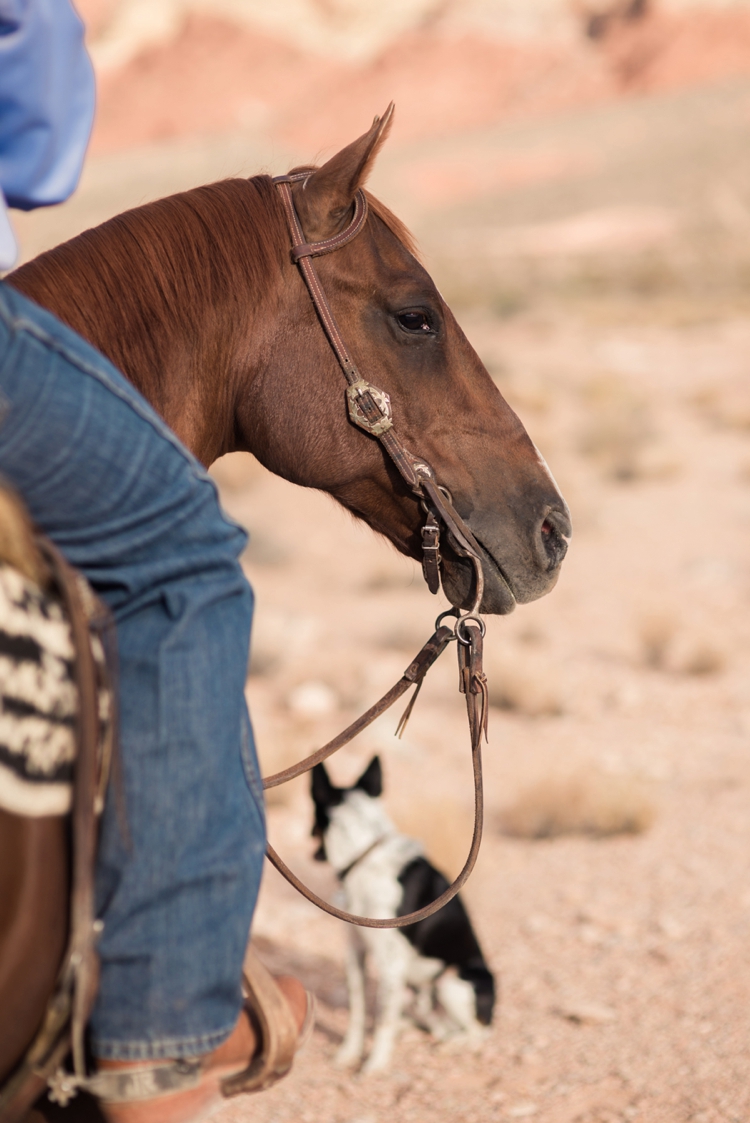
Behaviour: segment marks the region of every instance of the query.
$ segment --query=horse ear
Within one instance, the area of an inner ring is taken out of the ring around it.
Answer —
[[[344,227],[357,190],[364,185],[375,159],[387,136],[393,120],[394,106],[392,101],[381,118],[376,116],[369,131],[340,151],[309,177],[303,188],[295,191],[295,203],[307,241],[319,241],[328,238]]]
[[[336,790],[330,780],[323,763],[315,765],[312,771],[311,788],[312,798],[315,804],[321,806],[326,807],[336,802]]]
[[[356,783],[355,788],[363,791],[369,796],[373,798],[379,797],[382,793],[382,771],[379,756],[376,755],[372,760],[365,771]]]

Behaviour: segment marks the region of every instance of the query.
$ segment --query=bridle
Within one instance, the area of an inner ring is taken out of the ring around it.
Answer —
[[[440,522],[444,525],[453,549],[461,556],[471,558],[475,579],[474,603],[468,613],[472,616],[479,612],[484,589],[480,548],[470,529],[454,509],[449,492],[437,483],[435,472],[427,461],[407,450],[395,432],[389,395],[363,378],[348,351],[314,265],[312,259],[335,251],[355,238],[363,230],[368,214],[367,198],[361,188],[356,192],[353,217],[344,231],[323,241],[312,243],[306,241],[294,203],[291,184],[305,182],[313,173],[306,171],[273,178],[280,194],[292,240],[291,259],[298,265],[323,328],[347,382],[346,395],[349,418],[354,424],[379,441],[410,490],[419,498],[426,516],[423,532],[423,572],[430,591],[437,594],[440,583],[440,559],[439,550]]]
[[[433,914],[452,899],[467,880],[475,864],[481,842],[483,815],[481,740],[487,733],[488,687],[481,661],[485,623],[479,614],[485,588],[479,543],[455,509],[449,491],[439,485],[430,463],[407,450],[395,432],[389,395],[362,377],[345,344],[312,259],[337,250],[355,238],[364,228],[368,212],[367,198],[361,188],[355,194],[353,218],[343,231],[321,242],[307,243],[294,203],[292,184],[307,181],[313,170],[274,177],[283,205],[292,242],[291,259],[299,268],[324,331],[346,379],[346,401],[350,421],[379,441],[405,482],[419,500],[426,519],[422,528],[423,574],[431,592],[437,593],[440,586],[440,532],[442,526],[455,553],[471,560],[475,576],[473,604],[466,614],[452,608],[438,616],[434,632],[399,680],[379,701],[333,740],[297,764],[264,779],[264,789],[273,788],[308,771],[347,744],[396,702],[412,685],[417,687],[396,729],[402,735],[427,672],[453,639],[457,641],[460,691],[465,694],[470,732],[474,790],[474,831],[467,860],[455,881],[432,904],[404,916],[382,919],[355,916],[326,902],[302,883],[269,844],[266,852],[273,865],[302,895],[329,914],[356,925],[375,928],[406,927]],[[442,623],[449,616],[457,616],[453,629]]]

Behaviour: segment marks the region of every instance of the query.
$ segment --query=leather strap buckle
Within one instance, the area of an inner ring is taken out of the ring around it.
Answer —
[[[346,392],[349,417],[354,424],[375,436],[380,436],[393,427],[390,398],[388,394],[361,378],[347,387]]]

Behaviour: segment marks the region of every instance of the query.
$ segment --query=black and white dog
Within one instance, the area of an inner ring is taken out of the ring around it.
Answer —
[[[338,1065],[355,1066],[363,1059],[365,1044],[365,987],[366,959],[373,961],[378,984],[378,1006],[373,1044],[363,1071],[374,1072],[388,1067],[411,987],[414,992],[414,1021],[440,1038],[460,1037],[470,1041],[481,1040],[491,1022],[495,1000],[495,981],[486,964],[464,906],[458,896],[432,916],[406,928],[382,930],[352,927],[347,963],[350,1016],[348,1030],[336,1058]],[[381,805],[382,779],[380,759],[376,756],[352,788],[335,788],[321,763],[312,772],[312,795],[315,806],[314,835],[321,841],[315,859],[330,861],[342,884],[348,911],[381,919],[405,914],[431,903],[449,886],[444,876],[427,860],[419,842],[398,832]]]

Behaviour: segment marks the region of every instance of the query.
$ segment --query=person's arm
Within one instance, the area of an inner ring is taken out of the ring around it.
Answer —
[[[9,205],[25,210],[61,202],[69,196],[77,185],[91,128],[94,109],[94,80],[92,67],[83,42],[84,27],[68,0],[0,0],[0,186]]]
[[[9,206],[25,210],[61,202],[73,192],[79,179],[93,119],[95,96],[93,69],[84,45],[84,26],[68,0],[0,0],[0,192]],[[14,242],[0,196],[0,269],[12,265]]]

